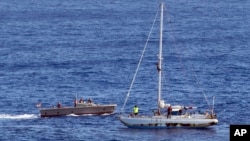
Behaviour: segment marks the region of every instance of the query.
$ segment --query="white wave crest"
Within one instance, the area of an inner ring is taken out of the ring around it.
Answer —
[[[80,115],[70,114],[68,115],[65,116],[78,116]]]
[[[115,114],[113,113],[106,113],[104,114],[100,115],[102,116],[107,116]]]
[[[96,114],[86,114],[78,115],[74,114],[70,114],[66,116],[94,116]]]
[[[70,114],[65,116],[74,116],[72,117],[77,116],[96,116],[100,114],[86,114],[78,115],[74,114]],[[109,113],[110,114],[106,113],[104,114],[99,115],[102,116],[108,116],[113,114],[112,112],[111,114]]]
[[[4,114],[0,114],[0,119],[33,119],[38,118],[38,116],[34,114],[24,114],[18,115]]]

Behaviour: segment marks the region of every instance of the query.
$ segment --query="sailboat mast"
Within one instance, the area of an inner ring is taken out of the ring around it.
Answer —
[[[164,3],[161,3],[160,6],[161,11],[160,20],[160,33],[159,48],[159,53],[158,57],[159,61],[158,63],[159,69],[158,88],[158,112],[160,112],[160,106],[161,94],[162,78],[162,70],[161,72],[162,66],[162,44],[163,28],[163,17]]]

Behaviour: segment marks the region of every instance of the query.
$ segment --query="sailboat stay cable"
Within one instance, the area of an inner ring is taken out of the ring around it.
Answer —
[[[158,13],[159,12],[159,8],[156,13],[155,18],[151,27],[150,31],[148,35],[148,38],[147,39],[143,50],[138,64],[134,75],[130,86],[127,94],[123,105],[121,111],[122,114],[124,111],[124,109],[130,94],[134,83],[138,72],[139,70],[139,68],[141,64],[144,54],[148,45],[149,40],[154,26],[156,22]]]
[[[166,13],[168,14],[164,15],[164,20],[165,18],[168,23],[168,27],[169,33],[173,33],[170,31],[175,31],[177,30],[173,23],[175,23],[171,20],[173,20],[173,16],[172,18],[171,13]],[[176,49],[176,52],[174,53],[179,54],[181,54],[183,51],[184,50],[177,47],[178,48],[176,48],[177,44],[177,41],[179,45],[180,44],[177,40],[175,34],[169,34],[169,38],[173,43],[172,47]],[[185,77],[183,77],[185,82],[188,82],[187,76],[187,72],[186,71],[184,73],[184,69],[185,70],[187,69],[183,63],[183,58],[178,56],[177,55],[178,61],[180,64],[180,69],[182,73]],[[165,76],[164,71],[162,73],[163,82],[163,86],[167,86],[167,80]],[[194,99],[190,98],[190,95],[186,94],[190,99],[191,103],[194,103]],[[165,9],[168,9],[167,6],[168,5],[165,5]],[[170,92],[170,89],[168,89],[166,90]],[[169,83],[169,85],[171,81],[169,80],[168,79]],[[182,44],[181,42],[182,46],[184,46],[183,42]],[[165,88],[170,88],[168,87],[162,87]],[[178,102],[175,100],[174,98],[175,102]],[[168,12],[168,10],[165,11]]]
[[[207,104],[207,105],[210,110],[212,109],[210,104],[208,100],[205,92],[203,88],[202,90],[202,93]],[[200,87],[201,85],[196,74],[194,74],[196,81],[196,82]],[[193,67],[192,68],[193,70]]]
[[[207,97],[206,92],[202,88],[197,76],[194,72],[195,72],[193,68],[193,66],[191,66],[192,71],[193,73],[191,74],[195,77],[195,81],[198,86],[201,87],[202,91],[201,93],[202,93],[207,105],[209,109],[213,109],[212,105],[211,107]],[[172,18],[169,16],[167,16],[167,18],[169,22],[169,28],[171,29],[175,27],[172,25],[171,19],[168,19],[169,18]],[[184,69],[186,67],[183,65],[183,61],[181,57],[179,57],[179,60],[181,64],[181,68],[183,68],[182,70],[186,70]],[[175,45],[177,41],[176,42],[176,37],[174,36],[172,36],[172,38]],[[166,85],[166,81],[165,79],[167,78],[163,77],[163,81],[164,85]],[[178,53],[183,52],[183,51],[178,50]],[[185,76],[188,76],[186,75],[188,74],[184,73]],[[187,78],[185,77],[183,78],[186,78],[186,82],[187,80]],[[174,30],[176,30],[175,28]],[[170,35],[172,35],[171,33]],[[177,49],[179,49],[178,47]]]

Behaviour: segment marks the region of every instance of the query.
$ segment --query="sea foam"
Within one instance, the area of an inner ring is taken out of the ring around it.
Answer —
[[[10,114],[0,114],[0,119],[33,119],[38,118],[38,115],[32,114],[22,114],[18,115]]]

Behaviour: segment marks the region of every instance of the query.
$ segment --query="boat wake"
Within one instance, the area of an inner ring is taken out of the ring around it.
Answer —
[[[70,114],[65,116],[69,116],[76,117],[74,116],[79,116],[81,115]]]
[[[24,114],[18,115],[4,114],[0,114],[0,119],[15,119],[13,120],[20,119],[33,119],[38,118],[38,115],[32,114]]]
[[[80,115],[72,114],[66,115],[69,116],[75,117],[80,116],[98,116],[96,115],[101,116],[108,116],[113,114],[114,113],[109,114],[105,113],[106,114],[100,114],[102,115],[96,114],[86,114]]]
[[[113,114],[115,113],[106,113],[104,114],[100,115],[102,116],[108,116]]]

